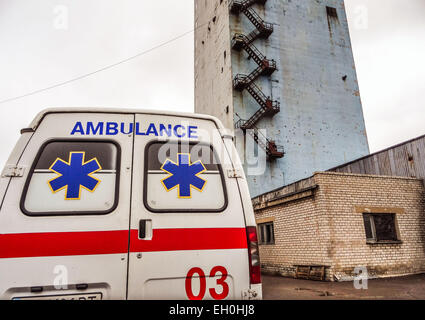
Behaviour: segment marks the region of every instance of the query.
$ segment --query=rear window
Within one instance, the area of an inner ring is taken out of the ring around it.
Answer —
[[[223,172],[212,146],[204,144],[181,144],[177,142],[154,142],[147,146],[145,152],[145,171],[144,202],[148,210],[159,213],[184,212],[222,212],[227,206],[227,196]]]
[[[34,216],[55,215],[91,215],[106,214],[112,212],[117,205],[118,197],[119,167],[120,152],[118,146],[112,142],[90,141],[52,141],[42,147],[35,161],[26,184],[21,203],[21,209],[25,214]]]

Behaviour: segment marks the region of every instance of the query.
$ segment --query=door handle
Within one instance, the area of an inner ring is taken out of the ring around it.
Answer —
[[[146,230],[147,220],[140,220],[139,223],[139,239],[145,239],[146,237]]]

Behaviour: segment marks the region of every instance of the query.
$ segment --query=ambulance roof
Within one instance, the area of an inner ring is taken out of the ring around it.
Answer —
[[[40,112],[31,123],[29,128],[35,130],[47,114],[62,113],[99,113],[140,114],[142,114],[172,116],[189,118],[198,119],[209,120],[215,122],[219,130],[224,128],[221,122],[215,117],[211,116],[192,113],[175,112],[165,111],[150,110],[121,108],[49,108]]]

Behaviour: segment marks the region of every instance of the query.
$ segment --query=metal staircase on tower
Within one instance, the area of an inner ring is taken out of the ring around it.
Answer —
[[[270,76],[277,68],[275,60],[267,59],[253,43],[256,39],[267,39],[274,31],[273,25],[264,21],[251,6],[255,4],[265,5],[267,0],[232,0],[229,4],[230,12],[236,15],[243,13],[250,21],[254,25],[256,29],[247,35],[236,33],[232,40],[232,49],[239,51],[244,50],[248,56],[259,66],[248,75],[240,74],[236,75],[233,82],[234,89],[240,91],[246,90],[254,99],[259,104],[260,108],[247,120],[239,120],[234,127],[240,128],[246,132],[246,129],[251,134],[258,145],[264,149],[270,159],[275,158],[283,158],[284,152],[280,151],[281,147],[276,146],[275,142],[268,139],[264,136],[260,137],[257,132],[256,124],[265,116],[273,116],[280,111],[280,103],[265,95],[261,89],[254,82],[261,76]]]
[[[248,133],[260,147],[264,150],[266,154],[269,159],[281,158],[284,157],[284,150],[282,146],[277,146],[275,141],[269,139],[264,135],[260,131],[254,124],[249,130],[244,129],[246,124],[248,120],[241,119],[235,123],[235,129],[241,129]]]

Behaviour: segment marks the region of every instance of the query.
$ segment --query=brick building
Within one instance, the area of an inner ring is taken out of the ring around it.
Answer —
[[[353,279],[355,267],[366,267],[370,277],[398,276],[425,272],[425,136],[399,145],[328,171],[316,173],[311,177],[253,199],[259,231],[262,271],[294,277],[324,278],[331,281]]]

